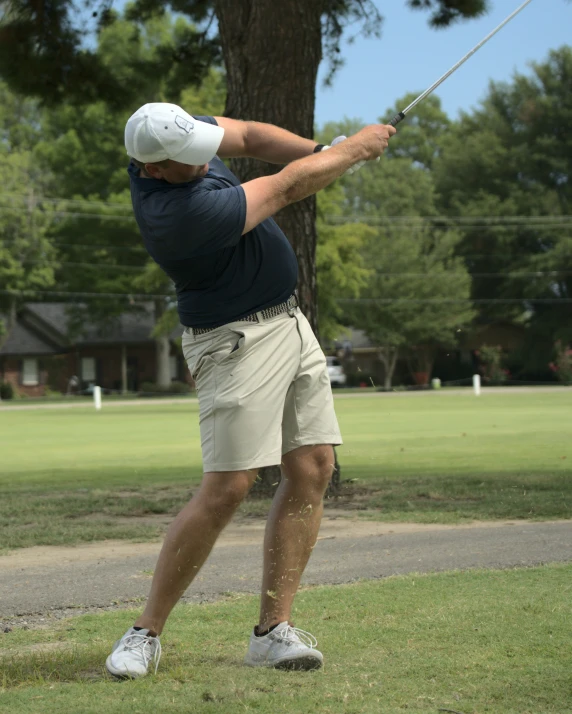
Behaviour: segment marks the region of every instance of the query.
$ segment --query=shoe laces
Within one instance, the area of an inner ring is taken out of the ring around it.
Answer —
[[[146,667],[148,666],[152,659],[155,666],[155,675],[157,672],[162,651],[159,638],[154,638],[148,635],[145,635],[138,632],[134,632],[126,637],[123,642],[124,649],[135,652],[141,657]]]
[[[292,626],[288,624],[279,630],[278,629],[274,631],[276,636],[286,641],[297,643],[301,643],[310,648],[313,649],[317,646],[317,639],[310,633],[301,629]]]

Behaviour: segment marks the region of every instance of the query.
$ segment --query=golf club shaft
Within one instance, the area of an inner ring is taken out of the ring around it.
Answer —
[[[404,119],[410,110],[411,110],[427,97],[487,42],[528,5],[533,0],[527,0],[519,7],[468,53],[447,72],[430,87],[418,97],[407,107],[396,115],[388,124],[395,126]]]

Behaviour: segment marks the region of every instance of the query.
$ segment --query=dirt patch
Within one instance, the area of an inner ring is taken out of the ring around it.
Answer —
[[[28,645],[19,645],[17,649],[13,650],[6,650],[6,654],[15,653],[16,651],[18,655],[31,654],[29,653],[44,654],[60,650],[68,649],[72,649],[73,645],[64,641],[59,642],[47,642]]]
[[[162,540],[140,543],[118,540],[108,540],[74,546],[38,546],[17,550],[0,557],[0,571],[50,566],[93,561],[98,562],[120,559],[141,555],[158,555],[161,547]],[[458,525],[406,523],[387,523],[356,519],[355,512],[339,509],[333,514],[324,516],[318,540],[339,538],[377,536],[446,530],[465,530],[473,528],[505,527],[514,525],[525,526],[533,522],[523,521],[481,521]],[[223,533],[214,548],[225,548],[249,545],[262,544],[265,523],[265,519],[250,520],[231,524]],[[150,515],[140,519],[150,524],[162,525],[165,521],[165,514],[155,516]]]

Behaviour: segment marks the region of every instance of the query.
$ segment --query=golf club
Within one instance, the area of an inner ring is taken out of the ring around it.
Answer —
[[[389,123],[394,127],[404,119],[409,112],[428,96],[438,87],[462,65],[509,22],[527,6],[533,0],[527,0],[519,7],[488,35],[458,62],[445,74],[430,87],[418,97],[407,107],[396,115]]]

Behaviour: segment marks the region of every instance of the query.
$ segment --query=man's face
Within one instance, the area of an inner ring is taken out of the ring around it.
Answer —
[[[145,168],[148,174],[154,178],[162,179],[172,184],[176,184],[185,183],[202,177],[206,175],[208,170],[208,164],[199,166],[184,164],[170,159],[162,163],[168,164],[165,166],[159,166],[155,164],[146,164]]]

